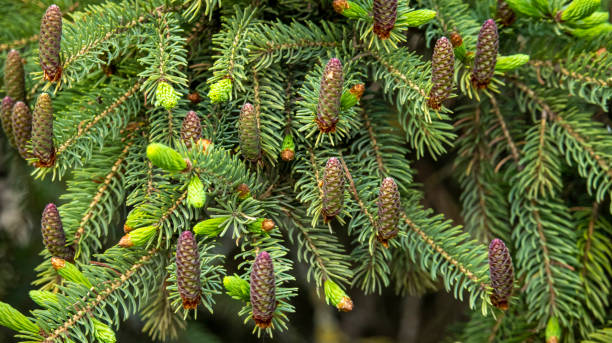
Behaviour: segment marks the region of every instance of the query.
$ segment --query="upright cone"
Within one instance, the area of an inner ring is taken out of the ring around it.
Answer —
[[[192,148],[193,142],[197,142],[201,138],[202,134],[202,129],[200,119],[197,113],[193,111],[189,111],[183,120],[181,130],[181,139],[188,148]]]
[[[276,308],[275,279],[272,258],[266,251],[262,251],[257,256],[253,264],[250,276],[250,297],[253,315],[253,319],[258,327],[263,329],[267,328],[271,325],[274,312]]]
[[[200,259],[196,239],[191,231],[183,231],[178,239],[176,251],[176,274],[178,289],[180,295],[182,299],[183,309],[196,309],[200,301],[201,290],[200,286],[201,282],[200,277]]]
[[[45,208],[42,215],[41,224],[41,228],[44,244],[51,255],[68,261],[72,261],[74,257],[74,251],[72,247],[67,247],[65,235],[61,219],[57,208],[54,204],[50,203]]]
[[[61,62],[59,53],[60,53],[62,30],[62,14],[60,8],[56,5],[51,5],[48,8],[42,18],[40,27],[39,50],[39,56],[40,64],[44,73],[44,78],[49,81],[53,82],[57,81],[61,78],[62,70]]]
[[[343,76],[342,65],[339,59],[335,58],[331,58],[328,62],[326,66],[321,79],[320,86],[316,121],[321,132],[327,133],[335,131],[339,117],[341,105],[341,99],[343,83]]]
[[[34,109],[32,125],[32,148],[34,157],[38,158],[38,162],[35,164],[39,167],[49,167],[53,165],[55,161],[55,149],[53,139],[53,110],[50,96],[46,93],[42,93],[38,98]]]
[[[12,49],[7,55],[4,68],[4,85],[7,96],[11,97],[14,101],[25,101],[25,78],[24,69],[21,57],[18,51]]]
[[[397,0],[373,0],[373,20],[374,24],[373,29],[374,33],[381,39],[388,39],[397,19]]]
[[[322,206],[322,213],[324,217],[324,221],[328,222],[340,213],[343,206],[344,198],[344,192],[345,184],[344,173],[340,162],[337,158],[333,157],[328,159],[324,172],[322,189],[323,193]]]
[[[12,124],[12,113],[13,107],[15,103],[14,99],[8,96],[3,98],[0,110],[0,118],[1,124],[5,134],[7,137],[9,142],[12,146],[16,147],[16,143],[13,131]]]
[[[429,93],[428,103],[429,107],[436,110],[440,109],[442,103],[450,94],[453,86],[454,64],[454,56],[453,47],[450,42],[446,37],[441,37],[436,43],[432,58],[432,76],[431,81],[433,85]]]
[[[398,232],[397,224],[398,225],[400,210],[400,196],[397,185],[393,178],[388,177],[383,180],[379,190],[378,211],[378,231],[377,238],[384,246],[388,246],[388,241],[396,236]]]
[[[14,106],[12,112],[12,129],[16,145],[20,154],[25,159],[29,159],[31,155],[27,147],[28,142],[31,138],[32,124],[32,115],[27,105],[23,102],[19,101]]]
[[[474,65],[471,79],[474,86],[480,89],[486,88],[489,84],[494,74],[498,51],[499,40],[497,27],[493,19],[488,19],[482,26],[479,33],[474,60]]]
[[[254,162],[259,160],[261,157],[261,138],[255,109],[253,105],[249,103],[245,103],[241,110],[239,120],[239,139],[242,155],[247,159]]]
[[[505,0],[498,0],[497,3],[497,10],[496,15],[504,26],[509,26],[513,24],[516,19],[516,16],[514,12],[510,7]]]
[[[489,245],[488,254],[491,284],[493,291],[490,297],[492,304],[496,307],[502,310],[506,310],[513,290],[514,274],[512,261],[508,250],[503,241],[499,239],[493,239]]]

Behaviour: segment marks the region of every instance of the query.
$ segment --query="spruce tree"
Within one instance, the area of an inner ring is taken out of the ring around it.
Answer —
[[[304,263],[312,290],[332,307],[344,312],[360,307],[346,292],[380,293],[390,287],[400,294],[422,294],[433,287],[443,289],[470,306],[470,320],[451,333],[458,342],[546,341],[551,342],[611,342],[612,315],[612,123],[608,113],[612,91],[612,28],[607,0],[418,0],[250,1],[236,0],[52,0],[30,1],[1,0],[0,46],[3,162],[9,165],[23,158],[33,178],[67,183],[60,202],[41,211],[44,244],[31,297],[40,308],[25,315],[7,303],[0,303],[0,324],[17,331],[16,338],[26,342],[115,342],[115,331],[128,316],[139,315],[152,339],[172,339],[199,310],[213,311],[218,297],[230,297],[244,306],[235,319],[252,328],[256,336],[272,336],[289,328],[296,298],[296,263]],[[417,161],[454,161],[454,179],[460,187],[463,226],[422,205],[425,187],[415,181]],[[236,253],[220,254],[223,244],[238,246]]]

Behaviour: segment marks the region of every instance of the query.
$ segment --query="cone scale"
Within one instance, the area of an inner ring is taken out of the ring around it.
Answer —
[[[177,243],[176,254],[176,274],[178,290],[181,297],[184,309],[196,309],[200,301],[201,290],[200,269],[200,258],[195,237],[191,231],[183,231],[180,236]]]
[[[250,299],[252,307],[253,319],[258,327],[264,329],[271,326],[273,315],[277,304],[275,290],[275,278],[272,259],[268,252],[262,251],[257,256],[253,264],[250,276]]]
[[[39,44],[39,58],[41,67],[44,73],[44,79],[53,82],[57,81],[61,78],[62,70],[61,62],[59,53],[60,53],[62,30],[62,14],[60,8],[56,5],[51,5],[46,11],[41,20]]]

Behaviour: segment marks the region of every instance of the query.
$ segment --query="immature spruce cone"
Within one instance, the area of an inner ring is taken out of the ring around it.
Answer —
[[[474,68],[472,72],[472,82],[475,87],[482,89],[488,86],[494,73],[498,51],[499,38],[496,23],[491,19],[487,19],[481,28],[479,33],[474,61]]]
[[[516,16],[514,12],[504,0],[498,0],[497,5],[497,11],[496,15],[501,21],[502,25],[507,26],[509,26],[513,24],[516,19]]]
[[[20,154],[25,159],[32,157],[27,148],[27,144],[31,137],[32,125],[32,116],[28,107],[24,102],[19,101],[14,106],[12,112],[12,129],[16,144]]]
[[[53,141],[53,110],[50,96],[46,93],[42,93],[38,98],[34,110],[32,124],[32,148],[34,156],[38,158],[37,167],[48,167],[53,165],[55,161],[55,149]]]
[[[9,141],[12,146],[16,146],[15,138],[13,133],[12,124],[12,111],[15,101],[11,97],[7,96],[2,100],[0,112],[0,118],[3,130]]]
[[[446,37],[442,37],[436,41],[432,58],[432,76],[431,81],[433,85],[429,93],[428,103],[429,107],[436,110],[440,109],[442,103],[451,93],[453,83],[454,67],[454,54],[452,45]]]
[[[40,64],[44,73],[44,78],[49,81],[53,82],[60,79],[62,72],[62,68],[59,54],[60,50],[62,30],[62,14],[60,8],[56,5],[51,5],[46,11],[42,18],[41,22],[39,44],[39,56]]]
[[[257,326],[263,329],[269,327],[271,324],[274,312],[276,308],[275,279],[272,258],[266,251],[262,251],[257,256],[253,264],[250,276],[250,298],[253,314],[253,318]]]
[[[54,204],[50,203],[45,208],[42,215],[41,224],[41,228],[44,244],[51,255],[68,261],[72,261],[74,257],[74,251],[72,247],[67,247],[65,235],[61,219],[57,208]]]
[[[239,139],[242,155],[247,159],[254,162],[261,158],[261,154],[260,131],[259,131],[255,109],[251,103],[245,103],[241,110],[239,120]]]
[[[196,309],[200,301],[201,290],[200,285],[200,259],[196,239],[191,231],[183,231],[178,239],[176,251],[177,281],[179,293],[182,299],[183,309]]]
[[[4,83],[6,94],[16,101],[25,101],[25,82],[24,69],[20,54],[15,50],[11,50],[7,55],[4,68]]]
[[[500,309],[505,310],[508,308],[508,303],[513,290],[514,274],[512,261],[508,250],[503,241],[499,239],[495,239],[490,242],[488,254],[491,284],[493,291],[490,297],[492,304]]]
[[[191,148],[193,143],[198,141],[201,137],[202,133],[202,129],[200,119],[196,112],[192,111],[189,111],[184,119],[182,123],[181,133],[181,137],[187,148]]]
[[[373,0],[373,17],[374,23],[373,30],[375,34],[377,34],[380,39],[385,39],[389,38],[390,32],[393,28],[395,24],[397,15],[397,0]]]
[[[321,132],[327,133],[335,131],[337,123],[339,119],[343,81],[343,76],[342,65],[339,59],[335,58],[331,58],[327,64],[321,79],[320,86],[316,121]]]
[[[400,209],[400,196],[397,185],[393,178],[388,177],[383,180],[379,190],[378,211],[378,231],[377,238],[384,246],[388,246],[388,241],[397,235],[398,230],[397,227],[399,219]]]
[[[323,190],[322,211],[325,222],[329,222],[334,217],[339,214],[342,208],[344,200],[344,190],[345,184],[344,173],[340,162],[337,158],[333,157],[328,159],[324,172],[322,190]]]

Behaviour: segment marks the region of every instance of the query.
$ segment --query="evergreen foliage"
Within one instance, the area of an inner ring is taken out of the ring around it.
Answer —
[[[115,342],[114,330],[132,314],[142,317],[145,331],[155,340],[175,339],[198,307],[213,311],[217,297],[229,296],[244,305],[236,317],[260,336],[286,331],[294,309],[296,263],[307,264],[306,277],[322,300],[344,312],[360,306],[345,293],[352,288],[369,294],[393,287],[398,294],[420,294],[440,287],[470,305],[471,319],[450,335],[462,342],[504,342],[537,341],[552,335],[562,342],[612,342],[612,198],[612,122],[608,114],[612,92],[612,25],[606,12],[612,4],[593,0],[418,0],[342,0],[314,2],[291,1],[193,0],[55,0],[26,1],[0,0],[0,41],[3,144],[9,152],[3,163],[25,158],[34,178],[66,181],[66,191],[52,214],[43,214],[41,260],[31,297],[41,307],[24,316],[8,304],[0,303],[0,324],[15,330],[22,342]],[[411,159],[453,159],[464,223],[463,227],[422,205],[423,189],[413,181],[416,171]],[[425,36],[427,52],[415,51],[409,39],[414,32]],[[232,256],[221,255],[219,247],[230,242],[240,251]],[[228,270],[227,260],[237,259],[239,270]]]

